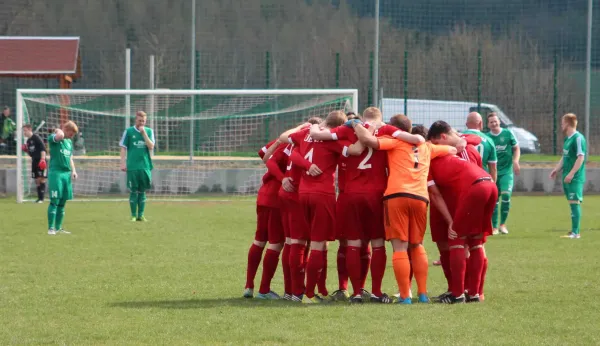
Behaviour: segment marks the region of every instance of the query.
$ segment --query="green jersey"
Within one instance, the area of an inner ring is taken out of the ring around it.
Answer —
[[[55,134],[53,134],[48,137],[49,150],[50,158],[49,171],[71,172],[71,165],[70,163],[72,155],[73,147],[71,139],[64,138],[63,140],[59,141],[55,141]]]
[[[152,170],[153,166],[151,156],[143,137],[139,130],[134,125],[124,131],[123,135],[120,142],[120,146],[127,149],[127,160],[126,165],[128,171],[135,170]],[[144,126],[144,130],[153,144],[155,141],[152,129]]]
[[[478,130],[470,129],[461,132],[464,134],[473,134],[478,136],[483,140],[480,144],[476,146],[476,148],[480,155],[482,159],[482,164],[484,169],[489,173],[489,168],[488,164],[493,163],[497,163],[497,155],[495,145],[493,141],[490,137]]]
[[[513,174],[513,148],[519,144],[516,139],[510,130],[503,128],[497,135],[491,132],[487,133],[494,143],[496,149],[497,157],[497,172],[498,176],[509,174]]]
[[[574,166],[576,161],[579,156],[585,156],[587,153],[587,146],[586,141],[583,135],[577,131],[575,133],[565,139],[563,147],[563,180],[568,175]],[[572,182],[576,182],[585,183],[585,159],[583,164],[575,173]]]

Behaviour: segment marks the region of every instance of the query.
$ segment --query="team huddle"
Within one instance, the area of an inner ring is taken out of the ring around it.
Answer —
[[[312,118],[306,123],[287,131],[258,152],[268,168],[257,198],[257,231],[249,252],[244,298],[254,297],[254,280],[266,245],[262,276],[257,299],[281,299],[270,287],[281,253],[284,281],[284,299],[298,302],[317,303],[333,300],[348,300],[353,303],[361,303],[365,300],[380,303],[390,303],[394,300],[381,290],[387,259],[385,240],[390,241],[393,249],[392,261],[399,292],[397,303],[412,304],[411,282],[414,277],[418,288],[418,302],[430,302],[427,288],[428,260],[423,242],[427,224],[427,209],[430,204],[430,226],[432,238],[440,252],[440,260],[448,285],[448,291],[435,298],[439,302],[448,304],[482,301],[487,259],[484,248],[486,237],[496,233],[508,234],[505,226],[512,189],[513,172],[519,174],[518,145],[509,130],[501,129],[496,114],[489,114],[488,121],[492,135],[501,139],[500,144],[481,132],[483,121],[478,113],[470,113],[467,119],[468,133],[459,134],[445,121],[436,121],[428,130],[422,126],[412,127],[410,119],[403,115],[393,116],[388,124],[383,123],[380,109],[368,107],[361,118],[338,111],[331,112],[324,120]],[[327,254],[328,242],[339,240],[337,259],[338,289],[330,295],[327,289]],[[502,197],[500,232],[497,227],[497,207],[500,192]],[[365,291],[365,282],[370,268],[372,283],[371,292]],[[348,293],[348,280],[352,286],[352,294]],[[337,171],[337,192],[335,181]]]

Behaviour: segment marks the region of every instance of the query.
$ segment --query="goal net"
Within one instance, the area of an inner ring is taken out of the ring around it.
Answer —
[[[73,139],[74,159],[79,177],[73,184],[75,199],[127,199],[126,173],[120,171],[120,152],[119,141],[125,129],[133,124],[136,111],[144,111],[148,114],[146,126],[153,128],[156,142],[153,155],[154,165],[152,187],[147,193],[150,199],[186,200],[199,198],[222,199],[255,195],[261,184],[261,179],[266,170],[257,153],[267,143],[284,131],[314,116],[324,117],[333,110],[357,110],[357,90],[47,90],[19,89],[17,93],[17,127],[29,123],[45,142],[54,129],[70,119],[77,124],[80,131]],[[19,151],[17,158],[17,201],[21,202],[36,198],[35,184],[31,176],[31,162],[28,156]],[[22,132],[18,131],[18,144],[23,143]]]

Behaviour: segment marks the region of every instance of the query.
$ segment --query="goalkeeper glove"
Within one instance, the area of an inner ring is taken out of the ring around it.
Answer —
[[[21,149],[23,150],[21,151],[28,152],[28,148],[26,144],[22,144]]]
[[[344,126],[351,128],[355,127],[354,126],[354,124],[363,124],[361,120],[357,119],[351,119],[353,120],[349,120],[344,123]]]
[[[39,169],[44,170],[47,168],[47,164],[45,160],[43,158],[39,163],[38,165]]]

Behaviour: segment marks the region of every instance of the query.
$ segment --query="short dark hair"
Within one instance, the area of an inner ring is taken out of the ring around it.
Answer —
[[[425,138],[427,138],[428,132],[427,128],[425,126],[421,125],[417,125],[412,128],[411,134],[420,135]]]
[[[33,128],[31,124],[26,124],[22,126],[23,129],[28,128],[26,129],[31,129]]]
[[[389,124],[396,127],[397,128],[406,132],[411,132],[412,127],[412,123],[410,119],[405,115],[401,114],[396,114],[398,115],[395,115],[390,118],[390,122]]]
[[[322,122],[322,118],[318,117],[311,117],[306,121],[309,123],[314,125],[315,124],[320,124]]]
[[[429,129],[427,138],[428,140],[440,138],[441,134],[448,134],[452,131],[452,127],[446,122],[441,120],[434,122]]]
[[[487,119],[491,118],[492,117],[497,117],[497,114],[494,112],[492,112],[487,115]]]
[[[348,113],[347,114],[347,120],[360,119],[358,115],[357,116],[354,112],[350,112]]]

